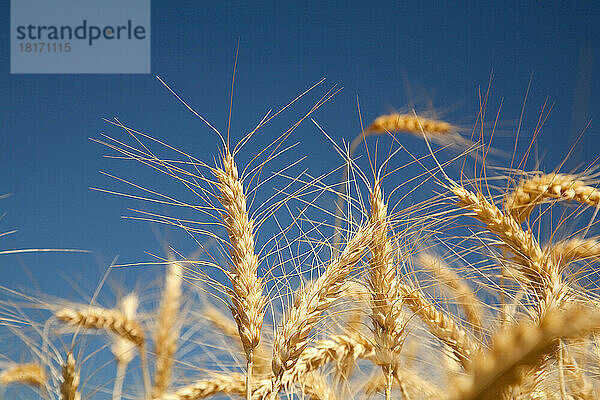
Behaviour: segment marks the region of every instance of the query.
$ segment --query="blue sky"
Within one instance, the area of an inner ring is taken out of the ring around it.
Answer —
[[[88,139],[105,133],[124,139],[124,134],[101,119],[117,117],[127,125],[164,140],[211,164],[218,150],[219,140],[153,77],[158,75],[221,131],[226,127],[231,79],[238,38],[239,52],[231,136],[237,139],[254,126],[268,109],[280,107],[312,84],[326,77],[323,85],[258,135],[240,156],[242,162],[271,141],[327,89],[336,84],[344,89],[313,116],[337,142],[351,139],[360,131],[357,96],[364,121],[411,102],[406,83],[413,93],[431,95],[434,106],[449,110],[445,118],[467,126],[474,121],[478,108],[478,89],[485,90],[492,70],[491,119],[503,97],[499,144],[511,143],[529,80],[533,83],[525,112],[524,130],[530,135],[546,97],[554,107],[541,134],[544,153],[542,167],[552,171],[586,124],[593,119],[570,165],[589,164],[597,155],[600,142],[600,81],[598,73],[600,7],[595,1],[553,2],[264,2],[250,6],[248,2],[152,1],[152,75],[79,74],[65,75],[10,75],[9,70],[9,10],[7,0],[0,8],[2,29],[0,81],[0,192],[12,195],[0,201],[0,232],[18,229],[17,233],[0,238],[0,249],[41,248],[92,249],[92,254],[56,254],[0,255],[0,285],[12,287],[35,287],[41,291],[73,298],[82,298],[75,289],[59,289],[58,280],[68,279],[93,288],[109,262],[118,255],[120,263],[150,260],[144,252],[161,253],[160,241],[147,223],[120,219],[130,208],[141,207],[138,202],[90,190],[91,186],[127,192],[127,188],[98,173],[104,171],[169,190],[169,182],[152,171],[121,161],[101,157],[111,152]],[[309,120],[304,122],[289,140],[300,144],[289,157],[309,156],[303,164],[317,175],[341,164],[330,144]],[[193,250],[193,242],[165,227],[158,230],[184,252]],[[139,270],[118,273],[126,286],[139,282]],[[412,142],[413,149],[423,152],[422,143]]]

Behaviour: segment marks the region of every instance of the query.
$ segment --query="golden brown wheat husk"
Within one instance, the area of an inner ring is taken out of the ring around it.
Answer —
[[[153,397],[153,400],[193,400],[202,399],[218,395],[231,395],[243,397],[246,393],[246,379],[245,375],[237,373],[229,373],[212,376],[211,379],[199,380],[191,384],[179,389],[173,393],[164,393],[157,397]],[[301,385],[298,385],[305,397],[314,400],[333,400],[336,398],[334,393],[326,386],[324,378],[319,374],[313,371],[305,375]],[[271,395],[272,380],[268,379],[260,379],[254,381],[252,393],[252,398],[258,400],[265,399]]]
[[[593,258],[596,259],[600,258],[600,242],[595,238],[583,238],[573,237],[573,238],[557,242],[550,245],[546,250],[549,254],[552,260],[557,264],[566,265],[570,263]]]
[[[541,174],[530,178],[521,182],[517,187],[507,198],[505,204],[506,210],[519,222],[524,221],[531,213],[536,206],[549,198],[568,201],[570,200],[596,207],[600,206],[600,192],[597,188],[587,185],[575,175],[567,174]]]
[[[77,310],[70,308],[61,309],[53,314],[56,318],[70,325],[81,327],[88,329],[98,329],[110,332],[120,337],[128,340],[140,347],[144,345],[145,339],[143,329],[137,321],[128,319],[124,314],[117,310],[113,310],[97,307],[88,307],[81,310]]]
[[[80,379],[79,377],[79,373],[76,369],[75,357],[69,352],[65,361],[62,367],[62,380],[60,388],[61,396],[61,400],[80,400],[81,396],[78,390],[79,383]]]
[[[450,124],[446,122],[409,114],[392,113],[387,115],[382,115],[376,118],[370,126],[365,130],[368,132],[382,133],[387,132],[406,132],[419,135],[423,132],[433,134],[446,134],[455,132],[455,128]]]
[[[117,361],[117,372],[113,388],[113,400],[119,400],[122,396],[122,387],[124,382],[127,366],[135,356],[136,345],[129,340],[120,336],[116,336],[111,346],[111,350]],[[119,304],[119,308],[126,318],[133,321],[136,317],[136,312],[138,305],[138,297],[136,293],[132,292],[120,300]]]
[[[322,314],[338,296],[342,284],[350,274],[353,268],[363,256],[372,237],[371,230],[368,226],[360,229],[348,243],[340,255],[329,263],[321,275],[306,290],[302,290],[297,293],[293,304],[285,314],[283,323],[276,332],[273,349],[272,370],[275,377],[274,385],[277,389],[281,384],[281,378],[284,372],[292,368],[298,359],[308,343],[311,332],[318,322]]]
[[[523,323],[515,326],[509,330],[496,333],[492,341],[491,349],[474,357],[470,375],[465,379],[457,379],[451,399],[474,400],[486,400],[499,399],[504,391],[512,385],[519,382],[522,371],[535,367],[545,356],[553,354],[558,348],[557,338],[576,338],[585,336],[591,331],[600,329],[600,313],[576,307],[572,307],[564,311],[553,309],[546,313],[539,324]]]
[[[224,225],[228,233],[231,246],[230,251],[232,260],[229,276],[233,289],[230,293],[232,315],[237,324],[241,340],[245,351],[248,356],[260,341],[260,335],[265,309],[266,299],[263,295],[263,280],[257,275],[258,267],[258,258],[255,253],[254,232],[253,221],[249,218],[244,190],[233,156],[227,150],[223,162],[223,168],[215,168],[213,171],[218,180],[216,184],[220,192],[219,200],[224,209],[222,216]]]
[[[231,374],[214,376],[209,379],[197,381],[189,385],[179,389],[173,393],[164,393],[157,397],[153,397],[154,400],[193,400],[207,398],[219,394],[225,394],[243,396],[246,394],[246,379],[244,375],[232,373]]]
[[[457,302],[463,309],[468,322],[471,324],[475,332],[480,334],[483,323],[482,310],[481,303],[464,279],[460,276],[440,258],[428,253],[419,253],[418,258],[419,263],[434,275],[434,277],[451,290]]]
[[[457,206],[472,211],[475,218],[484,223],[489,231],[498,236],[509,250],[514,254],[513,260],[519,273],[516,277],[523,276],[526,284],[538,298],[539,315],[548,309],[563,304],[567,295],[566,288],[562,281],[558,267],[545,255],[531,231],[524,231],[519,223],[511,215],[505,214],[480,193],[475,194],[459,186],[452,186],[451,190],[459,199]]]
[[[183,269],[181,265],[175,262],[169,262],[165,277],[165,284],[157,317],[154,342],[154,350],[156,358],[152,391],[153,397],[158,397],[167,391],[171,380],[172,368],[175,354],[177,350],[177,342],[179,335],[179,328],[177,322],[177,318],[179,313],[182,281],[183,277]]]
[[[135,343],[128,339],[120,335],[116,336],[112,345],[111,344],[111,349],[116,359],[118,364],[122,364],[126,365],[129,364],[135,355]],[[119,304],[119,310],[129,320],[135,320],[136,316],[136,312],[138,305],[138,296],[133,292],[122,298]]]
[[[391,242],[388,237],[389,224],[387,213],[387,206],[383,200],[380,183],[376,181],[371,192],[370,201],[371,210],[370,221],[373,231],[373,239],[370,244],[371,257],[369,261],[369,272],[367,281],[371,296],[371,312],[372,330],[374,338],[377,357],[377,362],[381,367],[388,380],[388,387],[386,391],[386,398],[390,399],[390,394],[393,374],[397,366],[397,362],[404,340],[404,331],[406,324],[402,315],[401,308],[396,305],[401,302],[401,296],[398,290],[397,279]]]
[[[8,385],[14,383],[19,383],[37,387],[41,387],[45,385],[47,380],[46,372],[41,365],[33,363],[26,363],[22,364],[16,364],[0,372],[0,385]]]
[[[289,388],[293,385],[302,381],[304,376],[319,369],[329,362],[334,362],[337,369],[341,371],[341,376],[348,376],[348,370],[353,367],[358,359],[368,359],[375,362],[375,352],[372,344],[357,337],[353,337],[345,335],[332,335],[327,339],[319,340],[313,345],[305,349],[300,356],[294,367],[284,373],[282,381],[284,387]]]
[[[402,294],[404,304],[409,307],[414,314],[418,316],[421,320],[429,329],[430,333],[447,346],[453,353],[465,369],[468,368],[471,357],[477,349],[477,346],[463,329],[457,325],[455,321],[445,313],[439,309],[427,299],[422,291],[404,284],[398,284],[398,288]]]

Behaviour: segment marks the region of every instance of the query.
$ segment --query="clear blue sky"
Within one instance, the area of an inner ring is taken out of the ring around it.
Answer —
[[[161,77],[194,107],[223,131],[226,126],[230,87],[236,44],[240,42],[232,131],[236,139],[249,130],[269,108],[280,106],[321,78],[326,78],[323,89],[337,83],[345,89],[314,115],[336,141],[350,140],[359,130],[356,100],[359,95],[363,118],[368,121],[391,108],[406,105],[409,99],[405,89],[405,79],[415,91],[432,95],[434,106],[452,109],[447,118],[467,125],[476,118],[478,85],[486,86],[493,69],[492,111],[504,97],[502,135],[513,135],[529,78],[533,75],[531,96],[526,111],[526,130],[532,131],[546,96],[555,106],[541,135],[546,152],[544,167],[553,169],[580,130],[593,118],[574,160],[588,164],[597,156],[600,142],[600,78],[598,74],[600,63],[600,7],[596,1],[550,2],[503,1],[499,2],[373,2],[369,1],[265,2],[250,7],[248,2],[152,1],[152,73]],[[93,255],[38,254],[0,256],[0,285],[25,287],[36,281],[42,291],[80,299],[73,290],[58,290],[57,280],[66,277],[95,284],[109,261],[118,255],[121,262],[148,261],[144,251],[160,253],[161,246],[146,223],[119,219],[131,207],[141,207],[137,202],[93,191],[88,187],[128,190],[98,172],[107,171],[168,190],[169,184],[149,170],[133,167],[130,163],[101,157],[109,151],[87,139],[105,133],[122,138],[124,134],[101,120],[116,117],[129,125],[182,148],[211,164],[220,142],[151,75],[9,75],[9,3],[5,0],[0,8],[0,22],[3,26],[0,50],[0,193],[11,193],[11,197],[0,201],[0,232],[18,229],[16,234],[0,238],[0,250],[22,248],[72,248],[93,250]],[[295,154],[308,154],[304,165],[316,174],[340,165],[334,151],[311,122],[304,123],[290,140],[301,142]],[[246,157],[276,137],[281,129],[310,105],[304,101],[263,132],[247,149]],[[138,272],[122,275],[129,286],[139,280]],[[189,240],[175,244],[185,252],[193,248]],[[324,91],[320,89],[310,96],[312,102]]]

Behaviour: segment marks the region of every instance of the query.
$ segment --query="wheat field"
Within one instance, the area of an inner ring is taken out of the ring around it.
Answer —
[[[19,397],[69,400],[102,398],[123,399],[185,400],[212,398],[271,399],[532,399],[600,399],[600,300],[597,286],[600,249],[594,223],[600,200],[595,164],[573,171],[524,169],[532,141],[524,137],[515,149],[495,149],[492,130],[483,129],[483,116],[468,129],[417,111],[376,116],[345,143],[332,143],[332,153],[341,160],[334,172],[294,168],[311,161],[286,159],[295,131],[302,123],[328,135],[311,115],[337,92],[326,91],[286,130],[273,136],[269,147],[250,151],[254,137],[284,110],[320,88],[313,86],[276,112],[267,113],[255,127],[242,134],[219,129],[173,93],[221,143],[212,160],[199,160],[190,152],[128,126],[115,119],[106,122],[118,134],[92,139],[107,150],[113,162],[135,162],[155,170],[158,179],[171,180],[190,194],[185,200],[137,183],[134,176],[113,177],[130,189],[101,188],[105,192],[145,202],[150,209],[133,211],[132,218],[184,232],[198,247],[196,254],[183,254],[170,242],[162,255],[153,255],[153,262],[117,266],[137,269],[142,282],[148,263],[161,268],[161,280],[126,289],[114,303],[102,302],[101,287],[81,303],[1,288],[11,296],[0,307],[0,324],[17,338],[30,357],[1,363],[0,386]],[[407,133],[423,142],[421,154],[408,151],[402,144]],[[415,175],[401,178],[400,171],[410,166]],[[270,169],[280,160],[287,166]]]

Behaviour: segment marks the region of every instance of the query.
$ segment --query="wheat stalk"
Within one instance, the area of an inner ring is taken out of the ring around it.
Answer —
[[[61,396],[61,400],[81,400],[81,395],[78,391],[79,382],[80,380],[79,373],[76,369],[76,363],[74,358],[71,352],[69,352],[64,363],[62,367],[62,380],[60,388]]]
[[[174,354],[177,350],[177,342],[179,334],[179,328],[177,324],[182,289],[183,269],[181,265],[175,262],[169,262],[167,268],[165,279],[165,284],[157,317],[154,344],[154,351],[156,355],[156,359],[152,392],[153,397],[158,397],[167,390],[170,384]]]
[[[558,338],[576,338],[583,337],[592,331],[600,329],[600,313],[580,308],[571,308],[564,311],[554,309],[549,311],[538,324],[525,323],[519,324],[507,331],[499,332],[494,336],[490,350],[474,357],[470,375],[465,379],[457,379],[454,388],[455,392],[448,398],[466,400],[486,400],[498,399],[509,386],[519,382],[522,371],[537,366],[545,356],[553,354],[558,347]]]
[[[361,259],[372,238],[371,228],[367,226],[359,229],[336,259],[333,259],[318,278],[305,290],[296,293],[296,297],[293,304],[285,314],[283,323],[276,332],[273,348],[272,371],[274,375],[274,393],[278,392],[281,386],[281,380],[283,373],[293,367],[308,343],[311,332],[321,317],[322,313],[328,308],[333,300],[337,298],[344,280],[348,277],[356,263]]]
[[[522,222],[529,216],[535,207],[546,199],[550,198],[567,201],[572,200],[577,202],[595,207],[600,206],[600,192],[597,188],[587,185],[575,175],[567,174],[541,174],[530,178],[521,182],[513,192],[508,195],[505,204],[506,211],[514,216],[517,221]]]
[[[219,330],[222,335],[226,336],[226,340],[231,344],[230,340],[238,344],[243,351],[243,348],[237,327],[235,323],[218,309],[212,306],[205,306],[202,312],[202,316],[208,320],[213,326]],[[253,372],[255,376],[260,376],[268,374],[270,371],[270,355],[263,344],[259,342],[259,345],[255,348],[253,356]]]
[[[257,275],[258,267],[258,258],[255,253],[254,232],[253,221],[249,218],[244,189],[233,157],[227,148],[223,161],[223,168],[214,168],[213,172],[218,181],[216,185],[220,192],[219,200],[224,209],[222,216],[223,222],[228,233],[231,246],[230,251],[232,261],[229,274],[233,289],[230,293],[232,315],[237,324],[239,333],[247,359],[247,400],[250,400],[250,393],[254,350],[259,344],[266,303],[266,298],[263,294],[263,280]]]
[[[380,365],[387,380],[386,395],[387,400],[391,399],[391,391],[394,373],[397,366],[397,360],[403,345],[406,322],[402,317],[401,308],[396,305],[402,301],[398,289],[396,273],[391,242],[388,237],[389,224],[387,213],[387,206],[383,200],[380,182],[376,181],[371,192],[370,201],[371,212],[370,221],[373,231],[373,239],[370,243],[371,257],[369,261],[369,273],[367,281],[371,296],[371,318],[378,364]]]
[[[41,365],[34,363],[26,363],[22,364],[16,364],[0,372],[0,385],[8,385],[14,383],[21,383],[36,387],[41,387],[46,384],[47,378],[45,370]]]
[[[407,368],[398,368],[395,373],[394,386],[400,387],[400,382],[404,386],[406,391],[410,394],[408,398],[423,398],[423,396],[432,399],[438,399],[443,398],[442,390],[431,382],[423,378],[413,371]],[[381,374],[378,374],[368,380],[364,386],[363,390],[365,394],[370,397],[378,393],[386,390],[387,380],[385,376]]]

